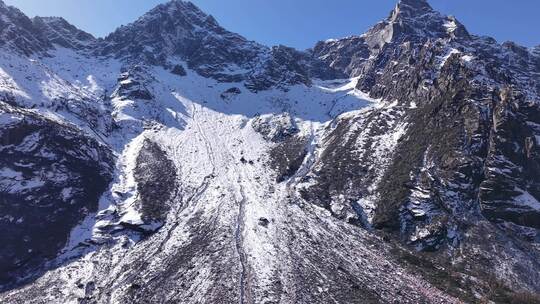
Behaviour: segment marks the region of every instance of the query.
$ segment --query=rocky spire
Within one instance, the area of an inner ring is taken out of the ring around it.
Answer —
[[[453,17],[444,15],[434,10],[426,0],[400,0],[388,18],[376,25],[364,35],[369,45],[376,48],[381,47],[385,44],[391,42],[414,41],[421,41],[426,39],[441,38],[449,38],[468,37],[468,34],[464,26]]]
[[[397,5],[397,7],[401,9],[402,11],[406,11],[409,10],[415,12],[430,11],[434,11],[426,0],[400,0]]]
[[[434,11],[426,0],[400,0],[393,11],[393,15],[397,15],[401,14],[409,17],[418,16],[428,13],[433,13]]]

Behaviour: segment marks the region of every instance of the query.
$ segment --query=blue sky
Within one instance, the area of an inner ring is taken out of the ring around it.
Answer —
[[[313,46],[316,41],[362,33],[378,21],[386,17],[398,0],[191,0],[206,12],[213,15],[224,27],[248,38],[269,45],[282,44],[302,49]],[[446,14],[455,15],[472,33],[492,36],[501,42],[511,40],[526,46],[540,45],[540,0],[429,0],[433,7]],[[8,4],[16,6],[30,16],[61,16],[80,28],[100,37],[104,36],[120,25],[129,23],[156,5],[166,0],[3,0]]]

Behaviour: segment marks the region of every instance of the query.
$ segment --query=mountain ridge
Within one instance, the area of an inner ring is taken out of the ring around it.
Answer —
[[[118,30],[125,27],[128,27],[135,23],[145,15],[150,13],[160,8],[169,7],[172,5],[176,5],[183,4],[182,8],[187,8],[191,10],[195,10],[207,17],[211,19],[213,24],[223,30],[223,29],[215,19],[212,15],[208,15],[203,12],[194,4],[190,1],[178,0],[171,0],[164,3],[159,4],[155,7],[144,14],[136,20],[125,25],[122,25],[108,34],[103,38],[95,38],[98,40],[106,40],[108,36],[112,35]],[[417,8],[418,6],[429,11],[429,12],[436,13],[441,16],[445,16],[435,11],[430,5],[428,1],[422,0],[413,0],[409,1],[405,0],[403,1],[399,0],[395,7],[391,12],[391,14],[387,19],[392,19],[392,13],[398,11],[400,6],[405,5],[405,7]],[[345,39],[357,36],[366,35],[364,34],[360,34],[356,35],[353,35],[337,39]],[[2,0],[1,4],[3,8],[9,8],[13,6],[6,5]],[[55,17],[35,16],[38,18],[57,18]],[[463,29],[465,28],[458,22],[458,28]],[[454,19],[454,17],[450,16],[449,19]],[[322,40],[317,43],[325,42]],[[515,44],[515,42],[507,41],[510,42]],[[68,25],[73,26],[72,23]],[[79,29],[79,31],[85,32],[83,31]],[[335,40],[334,38],[329,40]],[[272,47],[271,45],[266,47]],[[370,30],[366,31],[369,32]]]

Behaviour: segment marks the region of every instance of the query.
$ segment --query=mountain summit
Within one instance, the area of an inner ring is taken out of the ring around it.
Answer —
[[[372,39],[369,44],[381,46],[385,43],[391,42],[400,43],[408,40],[415,39],[419,40],[442,38],[466,38],[468,34],[464,26],[453,17],[447,17],[432,9],[428,2],[423,0],[404,0],[399,2],[391,13],[388,19],[378,24],[365,34]]]
[[[401,12],[403,12],[407,11],[409,15],[415,15],[413,14],[421,15],[426,13],[430,13],[434,11],[430,5],[429,4],[427,0],[400,0],[397,5],[397,9]]]
[[[219,25],[212,16],[206,15],[190,2],[178,1],[174,0],[167,3],[159,5],[134,22],[120,28],[105,38],[106,45],[102,51],[103,55],[112,54],[118,56],[131,55],[140,53],[143,46],[149,48],[160,49],[162,55],[187,55],[198,52],[194,49],[204,40],[209,40],[215,37],[222,37],[231,48],[231,43],[247,43],[245,39],[239,35],[228,32]]]
[[[537,303],[540,285],[540,50],[470,34],[457,19],[437,12],[424,0],[401,0],[387,18],[362,35],[322,41],[304,52],[285,46],[266,47],[225,29],[190,2],[172,1],[158,6],[132,23],[121,27],[101,40],[56,17],[29,17],[0,2],[0,245],[0,303],[518,303]]]

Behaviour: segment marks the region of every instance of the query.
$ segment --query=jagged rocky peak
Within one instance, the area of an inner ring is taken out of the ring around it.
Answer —
[[[32,20],[15,7],[9,6],[0,0],[0,47],[26,55],[28,55],[46,50],[50,47],[50,43],[42,37],[40,30],[33,25]]]
[[[153,16],[177,18],[179,22],[187,28],[196,29],[197,27],[215,30],[218,32],[225,32],[225,31],[212,16],[205,13],[192,3],[188,1],[174,0],[158,6],[145,15],[146,17]]]
[[[147,26],[149,30],[157,30],[160,22],[162,26],[170,26],[170,29],[192,31],[202,29],[211,30],[220,33],[227,33],[217,22],[212,16],[206,14],[191,2],[178,0],[173,0],[166,3],[158,5],[136,21],[133,25],[143,25]]]
[[[436,11],[424,0],[401,0],[394,8],[386,19],[378,23],[362,35],[352,36],[340,39],[333,39],[319,42],[311,51],[315,57],[320,59],[333,68],[344,72],[351,77],[356,77],[370,72],[366,69],[385,66],[379,60],[386,62],[389,56],[398,56],[404,52],[393,52],[394,49],[404,47],[408,52],[427,43],[426,49],[444,51],[441,46],[453,42],[459,42],[468,41],[471,37],[463,25],[454,16],[446,16]],[[391,43],[393,47],[384,47]]]
[[[219,25],[213,17],[204,13],[192,3],[178,0],[174,0],[163,4],[159,5],[132,23],[121,27],[105,38],[105,46],[101,51],[104,55],[113,54],[120,56],[138,54],[145,51],[164,56],[171,55],[177,55],[185,57],[196,53],[197,49],[203,46],[203,42],[208,48],[212,43],[212,37],[221,36],[239,43],[245,43],[247,39],[227,31]]]
[[[433,39],[440,38],[465,38],[469,36],[468,32],[462,24],[453,16],[446,16],[434,10],[426,0],[401,0],[396,6],[387,19],[376,25],[369,31],[365,35],[366,40],[370,47],[381,47],[387,43],[393,42],[400,43],[404,41]]]
[[[268,48],[248,40],[237,34],[228,31],[221,27],[212,16],[206,14],[190,2],[174,0],[167,3],[159,5],[134,22],[120,28],[105,38],[96,51],[101,55],[112,56],[119,58],[156,65],[167,66],[169,61],[174,57],[185,61],[190,69],[197,71],[200,75],[226,81],[240,81],[246,79],[245,71],[264,52],[269,52]],[[244,71],[237,74],[235,70]]]
[[[58,46],[67,48],[78,49],[86,48],[96,42],[96,39],[90,34],[80,30],[62,18],[58,17],[35,17],[31,19],[15,7],[9,6],[2,2],[0,4],[0,45],[6,49],[29,56],[29,55],[38,54],[46,55],[48,51]]]
[[[409,15],[410,16],[418,15],[428,13],[432,13],[433,9],[426,0],[402,0],[398,2],[398,3],[393,13],[398,14],[400,13]]]
[[[79,49],[86,47],[96,42],[96,39],[90,34],[79,29],[61,17],[38,17],[33,17],[32,21],[35,27],[40,29],[45,37],[49,42],[66,48]]]

